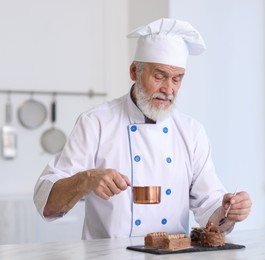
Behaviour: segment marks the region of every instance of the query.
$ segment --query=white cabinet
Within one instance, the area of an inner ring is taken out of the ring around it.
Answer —
[[[0,198],[0,244],[9,244],[24,243],[33,242],[35,239],[35,217],[36,211],[33,204],[32,197],[30,196],[12,196],[6,195],[8,196],[1,195]]]
[[[51,222],[48,222],[41,218],[34,205],[31,194],[28,196],[0,196],[0,244],[10,244],[33,243],[38,242],[61,241],[79,240],[81,239],[84,216],[85,215],[84,210],[85,202],[83,201],[78,202],[72,210],[62,218]]]
[[[85,202],[81,201],[76,204],[74,208],[70,211],[62,218],[54,221],[48,222],[37,215],[36,228],[36,242],[62,241],[79,240],[81,239],[82,231],[84,216],[84,210]]]

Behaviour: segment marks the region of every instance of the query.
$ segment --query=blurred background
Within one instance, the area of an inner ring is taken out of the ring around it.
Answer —
[[[8,124],[16,131],[17,141],[15,148],[9,157],[3,153],[3,139],[1,143],[0,167],[0,244],[69,240],[80,239],[83,221],[84,202],[80,201],[69,214],[59,221],[47,223],[39,217],[33,204],[32,197],[35,183],[47,163],[54,155],[44,151],[40,140],[43,133],[52,126],[50,115],[50,107],[53,97],[52,93],[56,92],[57,115],[55,125],[68,137],[79,114],[84,111],[103,102],[120,96],[128,92],[131,86],[128,69],[133,57],[135,41],[126,39],[126,35],[130,30],[162,17],[170,17],[188,21],[201,32],[207,45],[207,52],[197,57],[190,57],[186,73],[178,99],[178,108],[196,118],[204,124],[212,146],[212,153],[218,175],[230,193],[239,185],[239,189],[249,191],[253,201],[253,209],[249,218],[245,221],[236,225],[236,229],[251,229],[264,227],[265,199],[265,73],[265,1],[258,0],[232,0],[213,1],[209,0],[96,0],[0,0],[0,126],[2,130]],[[42,123],[34,128],[27,128],[21,122],[18,115],[25,102],[33,99],[42,104],[47,114]],[[6,105],[8,101],[11,108],[8,123],[6,119]],[[196,224],[191,217],[191,226]],[[79,95],[70,95],[75,91]]]

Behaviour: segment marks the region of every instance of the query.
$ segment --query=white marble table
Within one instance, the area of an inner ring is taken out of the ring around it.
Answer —
[[[99,259],[115,260],[120,259],[142,259],[146,260],[151,259],[175,259],[190,260],[194,259],[199,260],[218,259],[235,260],[250,259],[252,260],[265,259],[265,229],[261,230],[235,231],[227,237],[227,243],[241,244],[247,246],[244,249],[189,253],[162,255],[157,255],[127,250],[126,247],[130,245],[139,245],[143,244],[143,238],[107,239],[83,241],[63,242],[56,242],[33,244],[4,245],[0,245],[0,259],[3,260],[9,259],[20,260],[31,260],[29,259],[48,260],[54,259],[58,260]]]

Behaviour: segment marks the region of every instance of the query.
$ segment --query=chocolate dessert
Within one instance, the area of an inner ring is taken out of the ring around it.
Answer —
[[[197,245],[205,247],[215,247],[224,246],[225,244],[225,233],[219,230],[217,226],[212,223],[207,223],[206,227],[202,227],[192,228],[191,235],[190,233],[191,239],[191,244],[193,245]]]
[[[189,237],[184,234],[169,234],[165,232],[152,232],[154,233],[150,233],[145,236],[145,248],[155,248],[167,250],[175,250],[180,249],[187,248],[191,246],[191,241],[190,237]]]

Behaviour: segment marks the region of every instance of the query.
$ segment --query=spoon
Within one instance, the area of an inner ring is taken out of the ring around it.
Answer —
[[[232,205],[231,202],[225,213],[225,215],[219,222],[219,226],[223,225],[226,221],[227,220],[227,216],[229,212]],[[237,191],[238,187],[236,187],[236,189],[234,193],[233,194],[233,198],[237,193]]]

